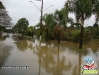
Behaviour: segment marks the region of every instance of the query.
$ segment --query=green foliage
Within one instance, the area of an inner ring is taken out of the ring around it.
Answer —
[[[43,20],[45,23],[45,27],[44,25],[45,29],[43,29],[43,37],[47,37],[47,33],[46,30],[48,27],[48,35],[49,39],[53,39],[54,37],[53,28],[55,27],[56,23],[54,19],[54,15],[52,14],[46,14],[43,16]]]
[[[35,35],[39,37],[40,35],[40,23],[39,23],[33,27],[36,29],[34,30],[35,34]]]
[[[32,27],[34,26],[29,26],[28,28],[28,32],[32,33],[34,28]]]
[[[70,35],[71,41],[75,42],[79,42],[79,38],[80,32],[79,30],[73,30],[75,31],[71,31],[71,37]]]
[[[5,8],[1,1],[0,2],[0,9],[5,9]]]
[[[69,12],[67,8],[65,7],[60,10],[56,10],[54,14],[54,18],[55,22],[59,23],[65,31],[66,27],[67,29],[67,23],[70,23],[72,26],[73,22],[73,19],[69,17],[68,16]]]
[[[12,29],[7,29],[3,32],[12,33],[13,32]]]
[[[80,30],[78,30],[74,28],[69,28],[65,31],[63,32],[65,33],[61,34],[61,40],[71,41],[72,42],[78,43],[80,40]],[[87,42],[91,41],[91,39],[90,32],[88,30],[84,30],[83,39],[83,43],[89,43]]]
[[[38,36],[39,38],[40,34],[40,29],[36,29],[35,32],[36,36]]]
[[[34,34],[34,28],[35,27],[31,26],[29,28],[28,26],[28,31],[27,35],[31,36],[32,38]]]
[[[57,10],[53,13],[55,14],[46,14],[43,16],[43,20],[45,23],[45,30],[43,30],[43,37],[47,37],[46,34],[47,36],[46,30],[48,27],[48,35],[49,39],[54,39],[54,33],[55,35],[57,31],[53,33],[53,30],[57,24],[58,23],[60,23],[61,26],[65,31],[67,27],[67,23],[71,23],[72,24],[73,23],[73,19],[72,18],[68,18],[68,11],[65,7],[60,10]],[[56,28],[56,30],[57,30],[57,29]],[[55,31],[55,30],[54,29],[54,31]],[[57,36],[58,36],[58,35],[57,34]]]
[[[73,27],[72,29],[70,28],[68,29],[67,29],[65,34],[66,34],[67,39],[65,40],[74,42],[78,43],[79,41],[80,30],[75,30]]]
[[[92,34],[94,39],[99,39],[99,28],[93,28],[93,31],[92,29],[93,34]]]
[[[87,27],[89,30],[93,28],[92,26],[89,26]]]
[[[91,37],[90,32],[89,30],[84,30],[83,38],[84,36],[83,41],[83,43],[89,43],[91,41]]]
[[[98,39],[98,29],[96,33],[95,31],[96,31],[97,30],[92,31],[93,27],[89,27],[83,31],[83,35],[81,34],[80,33],[81,30],[80,29],[81,24],[82,26],[84,25],[84,21],[89,18],[90,18],[92,14],[95,14],[96,18],[99,16],[96,16],[98,12],[98,11],[97,7],[96,10],[94,7],[98,6],[99,1],[97,0],[68,0],[64,7],[60,10],[57,10],[53,13],[55,14],[44,14],[43,19],[43,20],[45,23],[45,24],[42,29],[42,37],[44,38],[48,37],[46,36],[47,34],[46,30],[48,27],[48,35],[49,39],[53,39],[54,38],[54,34],[56,34],[58,37],[58,28],[56,26],[58,24],[56,23],[59,23],[61,28],[61,40],[65,40],[69,41],[76,42],[78,43],[81,35],[83,36],[83,43],[89,43],[87,42],[91,41],[91,37],[94,35],[95,38],[97,36]],[[68,18],[68,14],[71,12],[73,12],[75,14],[76,22],[75,24],[73,20],[73,19],[69,17]],[[39,35],[40,29],[36,29],[36,34]],[[68,22],[70,24],[72,25],[69,27],[67,27]],[[57,28],[55,29],[57,30],[54,30],[55,26]],[[39,26],[39,25],[40,24],[36,25]],[[95,27],[97,27],[96,24]],[[69,2],[69,6],[68,4]],[[95,34],[93,33],[95,32]]]
[[[6,30],[7,29],[3,26],[0,26],[0,31],[1,31],[5,32]]]
[[[61,23],[61,21],[63,17],[63,11],[61,10],[56,10],[54,14],[54,16],[57,22],[60,23]]]
[[[86,36],[90,36],[90,38],[95,39],[99,39],[99,27],[94,27],[90,26],[85,28],[90,35],[86,35]]]
[[[81,23],[82,22],[80,18],[82,18],[84,20],[91,17],[92,14],[95,14],[96,16],[96,20],[99,16],[99,8],[98,10],[99,6],[99,0],[68,0],[65,5],[69,10],[71,12],[75,13],[76,19],[78,23],[80,19]]]
[[[13,28],[14,31],[18,31],[18,33],[21,33],[26,34],[28,30],[28,26],[29,24],[27,19],[26,18],[23,18],[19,19],[15,26]]]
[[[75,14],[76,22],[81,23],[81,30],[80,39],[79,48],[82,49],[82,42],[84,42],[83,39],[84,41],[83,36],[83,31],[84,21],[89,18],[90,18],[94,11],[95,14],[96,16],[98,11],[95,12],[96,9],[94,8],[98,5],[96,4],[99,3],[99,0],[68,0],[65,5],[69,10],[69,12],[73,12]],[[99,6],[98,7],[99,9]],[[97,19],[97,16],[96,17]]]
[[[96,23],[92,26],[94,27],[98,27],[98,24]]]
[[[81,24],[82,23],[73,23],[73,25],[79,29]]]
[[[0,0],[0,26],[11,27],[12,25],[12,21],[11,23],[12,20],[10,16],[8,14],[5,7],[4,6]]]
[[[68,36],[66,30],[62,30],[61,33],[61,40],[67,41]]]
[[[45,29],[44,27],[42,36],[45,40],[46,38],[46,33],[47,35],[46,31],[46,27]]]

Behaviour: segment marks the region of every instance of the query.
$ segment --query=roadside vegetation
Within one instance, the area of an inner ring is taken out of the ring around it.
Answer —
[[[13,27],[11,31],[16,34],[17,34],[21,37],[27,36],[29,38],[30,36],[32,39],[35,34],[38,38],[40,35],[40,24],[41,26],[41,33],[42,38],[46,40],[46,41],[51,40],[58,40],[58,43],[60,43],[60,39],[62,41],[66,41],[70,42],[79,43],[79,49],[82,49],[82,44],[90,44],[92,41],[92,39],[99,39],[99,24],[98,26],[99,18],[98,20],[99,16],[99,0],[67,0],[65,4],[64,3],[64,7],[59,10],[57,10],[53,13],[48,13],[44,14],[42,20],[43,20],[43,24],[41,25],[40,23],[40,21],[37,25],[33,25],[29,26],[29,23],[27,19],[25,18],[20,18],[17,22]],[[8,15],[4,15],[7,17],[7,22],[4,21],[2,24],[6,25],[4,27],[0,26],[0,31],[8,31],[5,29],[7,26],[11,26],[11,19]],[[88,25],[87,27],[83,26],[85,25],[84,22],[85,20],[90,18],[93,15],[95,15],[95,21],[93,25],[93,26]],[[75,14],[75,20],[71,17],[69,17],[69,14],[71,13]],[[0,9],[2,9],[6,11],[6,9],[2,4],[1,2]],[[3,14],[3,15],[7,13],[6,12],[4,13]],[[10,24],[7,24],[5,23],[9,23]]]
[[[54,39],[58,40],[59,38],[59,36],[61,41],[68,41],[78,43],[80,42],[80,47],[81,45],[81,43],[87,44],[91,42],[91,39],[99,39],[99,35],[98,32],[99,34],[98,19],[98,12],[99,14],[97,7],[99,7],[99,1],[97,0],[92,1],[86,0],[85,1],[81,0],[76,1],[72,0],[73,1],[68,0],[65,4],[63,8],[59,10],[57,10],[53,13],[47,13],[43,15],[43,20],[44,24],[41,27],[42,29],[41,30],[42,38],[46,40],[54,40]],[[39,37],[40,36],[40,23],[36,24],[38,25],[33,26],[29,26],[28,20],[25,18],[21,18],[12,29],[14,33],[17,32],[20,34],[26,35],[30,37],[33,37],[34,34]],[[96,19],[94,25],[92,26],[88,25],[88,27],[84,27],[84,21],[88,18],[90,18],[92,14],[96,15]],[[69,14],[70,13],[74,13],[75,15],[76,23],[73,18],[68,16]],[[59,30],[60,32],[60,36],[59,35]],[[95,7],[93,10],[94,5]],[[82,6],[84,7],[79,7]],[[68,25],[69,23],[69,27]],[[87,7],[89,8],[86,8]]]

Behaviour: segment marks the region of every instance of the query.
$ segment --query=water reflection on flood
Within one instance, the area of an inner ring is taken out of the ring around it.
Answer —
[[[83,59],[81,59],[85,56],[90,55],[93,54],[93,52],[92,52],[91,51],[91,48],[87,55],[83,54],[83,51],[78,52],[74,52],[74,49],[73,51],[70,49],[68,47],[55,44],[48,43],[42,44],[42,43],[38,45],[36,45],[36,52],[33,53],[36,53],[38,55],[39,59],[39,75],[42,73],[41,69],[42,71],[41,67],[45,68],[45,70],[48,74],[57,75],[83,75],[81,74],[82,66],[81,68],[82,64]],[[97,61],[99,56],[95,58]],[[99,61],[97,62],[98,64],[99,66]],[[93,55],[96,56],[95,54]],[[91,52],[91,53],[91,54],[90,53]]]
[[[9,57],[11,48],[11,46],[8,46],[6,45],[2,42],[0,42],[0,66],[1,66],[4,64],[5,60]],[[0,67],[0,68],[1,68],[2,67]]]
[[[37,51],[35,52],[38,56],[39,58],[38,62],[39,60],[39,75],[40,75],[41,67],[45,69],[45,70],[48,74],[59,75],[64,75],[66,71],[70,71],[72,66],[71,62],[69,60],[66,64],[66,57],[58,53],[62,52],[61,51],[59,48],[59,46],[51,47],[51,45],[45,44],[45,46],[41,46],[41,45],[38,46],[36,45],[37,50],[36,48]]]
[[[10,38],[6,38],[6,40],[4,42],[8,43],[6,42],[10,43],[6,45],[10,45],[9,44],[13,46],[13,48],[10,52],[10,56],[9,57],[9,52],[10,51],[6,49],[6,51],[8,51],[8,52],[3,52],[5,51],[4,50],[0,50],[0,58],[3,59],[2,65],[5,66],[29,66],[29,68],[27,69],[14,69],[16,68],[12,69],[2,69],[1,67],[0,72],[0,74],[5,75],[82,75],[81,72],[81,67],[83,60],[82,60],[84,56],[87,56],[80,51],[78,52],[76,52],[77,50],[69,48],[68,46],[64,44],[65,45],[61,44],[59,45],[54,42],[55,41],[44,42],[40,42],[36,39],[34,43],[33,40],[29,39],[31,40],[12,38],[14,37],[8,37]],[[90,54],[96,58],[98,67],[99,69],[99,62],[98,58],[99,56],[98,51],[96,55],[90,50],[89,54],[87,55],[91,55]],[[6,57],[4,53],[8,53],[7,54]]]

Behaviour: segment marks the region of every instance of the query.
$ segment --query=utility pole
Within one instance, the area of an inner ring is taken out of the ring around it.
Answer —
[[[43,11],[43,0],[35,0],[37,1],[41,1],[41,9],[38,8],[34,2],[30,1],[31,2],[34,4],[41,13],[40,20],[40,38],[41,40],[42,30],[42,20],[43,12],[47,10],[50,6],[54,6],[52,5],[51,5]]]
[[[40,36],[41,38],[42,30],[42,21],[43,9],[43,0],[42,1],[41,10],[41,14],[40,25]]]

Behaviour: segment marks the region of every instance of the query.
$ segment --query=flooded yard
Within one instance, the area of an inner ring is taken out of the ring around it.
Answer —
[[[33,40],[25,39],[20,39],[12,37],[11,33],[10,36],[2,40],[0,40],[0,67],[0,75],[83,75],[82,72],[82,66],[84,63],[83,58],[86,56],[90,56],[94,58],[98,69],[99,69],[99,55],[98,44],[96,48],[95,46],[97,45],[92,45],[92,48],[91,45],[84,45],[84,47],[87,51],[87,53],[85,53],[82,51],[80,51],[76,50],[78,45],[79,44],[76,44],[68,42],[61,42],[60,46],[56,41],[52,41],[44,42],[46,41],[41,42],[40,43],[38,39],[35,39],[35,43]],[[93,49],[95,49],[98,51],[93,52]],[[97,74],[92,74],[95,75],[99,75],[99,73]],[[13,66],[12,67],[14,68],[9,68],[9,67]],[[26,67],[27,68],[22,68],[22,67]],[[6,67],[8,67],[7,68],[3,68]]]

